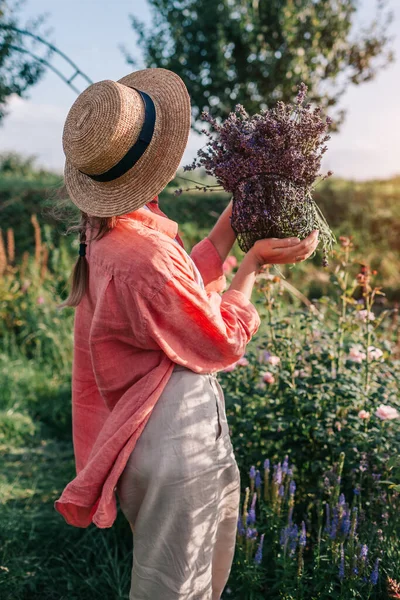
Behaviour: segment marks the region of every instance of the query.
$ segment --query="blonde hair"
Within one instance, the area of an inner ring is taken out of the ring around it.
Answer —
[[[120,217],[116,216],[104,217],[99,217],[91,216],[80,210],[80,214],[78,223],[75,214],[71,219],[69,212],[71,209],[71,202],[67,195],[65,185],[61,189],[56,192],[57,202],[49,209],[45,209],[45,213],[57,220],[68,221],[72,223],[67,228],[63,235],[68,235],[78,231],[80,243],[85,243],[100,239],[116,226]],[[75,264],[70,277],[70,291],[68,297],[61,304],[57,305],[57,309],[61,309],[67,306],[77,307],[87,290],[89,271],[89,264],[85,256],[80,255]],[[87,227],[90,230],[97,230],[96,236],[87,239]]]

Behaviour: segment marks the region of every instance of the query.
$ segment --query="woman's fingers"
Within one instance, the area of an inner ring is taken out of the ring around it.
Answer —
[[[318,231],[312,233],[299,243],[293,245],[289,245],[286,247],[276,248],[274,252],[274,259],[277,263],[284,264],[304,261],[311,256],[317,247],[319,242],[318,237]]]
[[[300,239],[296,237],[293,237],[289,238],[271,238],[272,246],[273,250],[281,248],[285,248],[295,246],[301,243]]]

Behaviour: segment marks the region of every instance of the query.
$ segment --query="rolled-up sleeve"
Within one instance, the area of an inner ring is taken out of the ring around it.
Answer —
[[[225,290],[227,284],[223,269],[223,263],[217,250],[209,237],[206,237],[194,246],[193,247],[190,256],[195,263],[202,276],[205,287],[207,291],[212,291],[221,292]]]
[[[260,318],[256,308],[244,294],[237,290],[229,290],[221,295],[217,292],[205,290],[183,270],[173,276],[150,298],[141,297],[136,300],[147,334],[168,356],[171,360],[185,366],[198,373],[215,371],[223,369],[237,361],[245,352],[246,346],[259,327]]]

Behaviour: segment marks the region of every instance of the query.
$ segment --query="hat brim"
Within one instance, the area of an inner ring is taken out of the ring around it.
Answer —
[[[117,82],[146,92],[152,99],[156,110],[156,121],[152,139],[148,147],[136,164],[121,177],[111,182],[97,182],[81,172],[66,158],[64,173],[66,188],[73,202],[88,215],[101,217],[121,215],[136,210],[157,196],[174,176],[178,168],[187,144],[191,123],[191,115],[190,98],[186,87],[181,78],[171,71],[160,68],[152,68],[134,72],[122,78]]]

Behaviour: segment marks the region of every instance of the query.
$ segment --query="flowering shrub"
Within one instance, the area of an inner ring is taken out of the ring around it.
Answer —
[[[374,275],[369,266],[350,259],[351,244],[337,250],[330,296],[313,302],[307,312],[291,304],[285,293],[285,281],[265,271],[258,276],[256,301],[266,299],[257,306],[263,321],[255,344],[251,342],[244,358],[250,363],[246,366],[235,365],[229,372],[222,374],[227,413],[236,459],[243,474],[251,464],[257,500],[250,485],[252,503],[249,515],[238,523],[238,544],[234,571],[224,597],[244,598],[385,598],[390,576],[395,583],[400,581],[399,518],[400,471],[394,471],[393,461],[400,453],[399,344],[395,310],[385,309],[383,292],[372,284]],[[290,455],[296,468],[285,459],[279,466],[279,456]],[[261,456],[268,456],[277,462],[273,468]]]
[[[398,585],[393,575],[400,573],[398,541],[399,526],[397,519],[400,503],[399,492],[389,493],[381,489],[380,478],[369,471],[364,462],[358,475],[359,485],[354,489],[349,502],[340,490],[345,455],[341,453],[332,478],[327,480],[318,497],[308,503],[306,509],[298,509],[296,498],[295,466],[290,464],[288,455],[282,462],[271,465],[269,458],[263,461],[261,473],[252,466],[249,471],[250,485],[245,488],[244,500],[240,508],[237,527],[237,545],[231,577],[223,597],[244,600],[248,598],[295,599],[316,598],[320,599],[377,598],[385,597],[385,580],[389,590]],[[363,499],[358,490],[366,478],[370,478],[375,490],[375,495]]]

